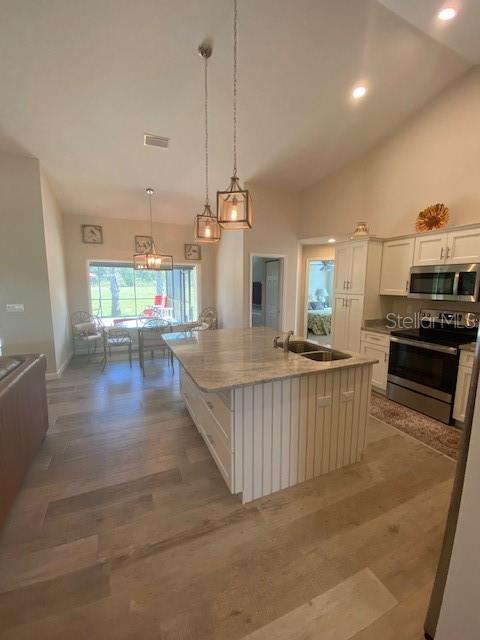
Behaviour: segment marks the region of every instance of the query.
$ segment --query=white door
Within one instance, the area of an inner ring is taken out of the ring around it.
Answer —
[[[332,345],[334,348],[339,350],[347,348],[346,344],[348,313],[348,309],[346,305],[346,296],[342,295],[336,295],[334,298],[332,307]]]
[[[423,236],[417,236],[415,239],[415,247],[414,266],[423,266],[444,264],[447,251],[447,234],[440,234]]]
[[[447,264],[463,264],[467,263],[480,262],[480,229],[470,229],[472,230],[455,231],[448,233],[448,244],[446,260]]]
[[[363,304],[363,296],[348,296],[346,301],[348,316],[345,349],[358,353],[360,352],[361,332],[362,326]]]
[[[408,238],[394,241],[385,242],[383,246],[380,288],[380,295],[407,296],[409,288],[410,269],[413,263],[415,238]]]
[[[347,290],[349,294],[364,294],[365,290],[365,285],[367,262],[368,246],[368,242],[363,242],[359,243],[353,243],[351,246],[351,261],[350,272],[347,278]]]
[[[345,293],[347,290],[347,283],[351,277],[351,260],[352,258],[351,245],[338,245],[335,249],[335,293]]]
[[[280,260],[268,260],[265,264],[265,326],[271,327],[272,329],[279,330],[280,302]]]
[[[378,363],[373,365],[372,378],[372,384],[378,388],[385,391],[387,386],[388,362],[388,350],[385,346],[370,344],[371,343],[362,342],[362,346],[361,353],[367,357],[377,359]]]

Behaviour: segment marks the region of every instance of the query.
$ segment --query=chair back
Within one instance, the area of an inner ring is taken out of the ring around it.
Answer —
[[[207,325],[208,329],[217,329],[217,311],[215,307],[211,306],[212,307],[207,307],[203,309],[199,316],[199,322],[205,325]]]

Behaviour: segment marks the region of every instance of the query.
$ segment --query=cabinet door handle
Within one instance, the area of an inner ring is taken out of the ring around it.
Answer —
[[[384,356],[384,362],[387,362],[387,354],[385,351]]]
[[[348,281],[344,280],[343,283],[343,288],[344,290],[348,287],[346,287],[346,282]]]
[[[408,292],[409,288],[409,281],[408,279],[406,280],[405,291]]]
[[[445,258],[448,259],[449,257],[450,251],[450,247],[447,246],[446,249],[446,254]]]
[[[350,287],[350,282],[351,281],[347,280],[347,289],[351,288]]]
[[[441,250],[440,259],[443,259],[444,257],[444,247],[442,246]]]

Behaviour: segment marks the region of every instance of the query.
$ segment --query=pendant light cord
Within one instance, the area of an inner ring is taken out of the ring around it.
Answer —
[[[208,150],[209,144],[208,119],[208,57],[206,54],[204,57],[204,104],[205,142],[205,202],[208,206],[209,202],[209,154]]]
[[[150,235],[152,239],[152,244],[153,242],[153,229],[152,210],[152,204],[151,197],[152,199],[152,195],[149,191],[148,195],[149,199],[149,206],[150,226]]]
[[[237,29],[238,15],[238,6],[237,0],[234,0],[234,13],[233,34],[234,38],[233,51],[233,144],[234,168],[233,175],[237,177],[237,57],[238,35]]]

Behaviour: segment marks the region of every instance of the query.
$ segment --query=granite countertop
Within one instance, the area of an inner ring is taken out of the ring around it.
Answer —
[[[362,328],[364,331],[368,331],[372,332],[385,334],[390,335],[395,328],[389,327],[387,323],[389,322],[385,319],[376,319],[374,320],[365,320]]]
[[[460,350],[468,351],[471,352],[475,352],[477,342],[472,342],[472,343],[469,343],[465,344],[459,346]]]
[[[226,329],[191,332],[168,333],[163,336],[167,344],[184,368],[202,391],[216,391],[268,381],[367,364],[375,364],[377,360],[349,352],[352,358],[328,362],[313,361],[292,352],[284,353],[282,348],[273,348],[273,339],[278,333],[269,328],[260,327],[251,329]]]

